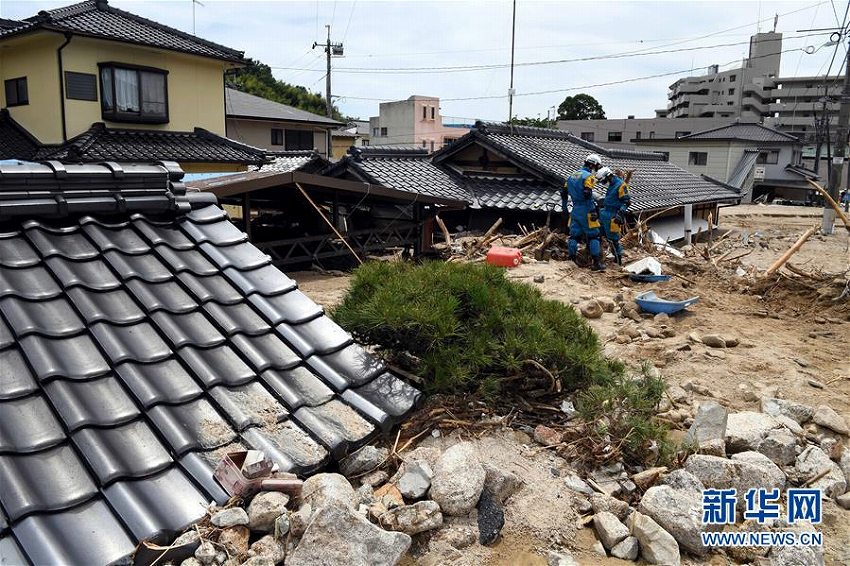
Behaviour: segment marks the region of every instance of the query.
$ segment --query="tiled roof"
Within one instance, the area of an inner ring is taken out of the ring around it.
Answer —
[[[469,192],[478,207],[518,210],[551,211],[560,212],[562,209],[560,191],[548,183],[534,180],[517,179],[484,178],[470,177],[464,180],[464,185]]]
[[[800,140],[795,136],[759,124],[751,123],[734,123],[728,125],[694,133],[677,138],[683,140],[737,140],[774,143],[784,143],[795,142],[800,143]]]
[[[39,147],[39,142],[13,119],[12,119],[8,110],[4,108],[0,112],[0,160],[16,159],[25,160],[31,160],[36,154]]]
[[[89,0],[53,10],[41,11],[35,16],[22,21],[16,27],[11,24],[0,26],[0,39],[41,30],[50,30],[153,47],[234,62],[243,62],[243,52],[220,45],[108,5],[107,0]]]
[[[214,163],[261,164],[265,161],[265,151],[215,134],[197,127],[193,132],[179,132],[159,130],[125,129],[106,128],[103,123],[96,123],[91,128],[58,147],[40,152],[39,159],[55,159],[65,162],[98,162],[105,161],[150,163],[165,160],[183,162]]]
[[[206,193],[189,193],[164,167],[138,166],[115,170],[101,164],[60,168],[32,164],[0,167],[0,295],[0,564],[105,564],[128,559],[140,539],[167,538],[204,515],[208,500],[227,501],[227,495],[211,476],[222,453],[243,447],[263,449],[282,469],[306,474],[349,452],[397,422],[418,400],[418,392],[392,375],[333,322],[231,224]],[[47,206],[57,218],[45,220]]]
[[[252,170],[257,170],[263,172],[274,172],[285,173],[298,170],[304,170],[311,171],[327,166],[328,162],[324,159],[314,150],[305,150],[303,151],[286,151],[271,153],[269,155],[271,161],[259,167],[253,167]]]
[[[329,126],[339,126],[343,124],[335,120],[290,106],[240,91],[236,89],[227,87],[225,91],[225,112],[228,118],[249,118],[266,120],[303,122]]]
[[[330,168],[326,175],[347,168],[364,181],[412,193],[468,201],[470,197],[462,184],[462,180],[435,165],[424,150],[420,150],[378,146],[373,148],[354,148],[354,153],[345,157]]]

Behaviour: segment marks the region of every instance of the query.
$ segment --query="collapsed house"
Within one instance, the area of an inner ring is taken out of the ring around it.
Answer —
[[[247,448],[260,449],[284,471],[308,474],[356,449],[399,421],[417,402],[421,395],[359,346],[314,303],[228,220],[212,194],[186,192],[175,164],[120,166],[115,164],[64,166],[55,163],[0,166],[0,564],[104,564],[127,560],[140,540],[165,540],[202,517],[210,500],[223,504],[229,496],[213,478],[213,470],[224,453]]]

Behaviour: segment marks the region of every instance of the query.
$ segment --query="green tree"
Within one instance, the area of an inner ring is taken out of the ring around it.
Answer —
[[[309,92],[305,87],[290,84],[279,80],[274,77],[270,67],[258,61],[249,58],[246,67],[237,70],[232,74],[228,76],[228,85],[241,91],[295,107],[310,112],[324,116],[326,112],[326,100],[320,94]],[[332,112],[333,118],[344,122],[346,119],[334,105]]]
[[[510,124],[514,125],[525,126],[530,126],[544,128],[553,128],[553,121],[542,118],[533,118],[529,117],[523,118],[515,118],[510,119]]]
[[[563,120],[578,120],[605,119],[605,113],[600,103],[592,96],[583,93],[573,96],[567,96],[558,108],[558,119]]]

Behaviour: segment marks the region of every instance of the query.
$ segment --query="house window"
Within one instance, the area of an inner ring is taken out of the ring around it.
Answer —
[[[620,131],[610,131],[612,132],[608,132],[608,141],[611,142],[621,142],[622,140],[622,132]]]
[[[380,131],[378,127],[374,128],[373,127],[372,134],[374,137],[378,137]]]
[[[421,142],[421,146],[424,148],[428,147],[427,146],[426,140],[422,140]]]
[[[361,139],[362,146],[369,146],[369,140],[367,139],[363,139],[362,141]]]
[[[64,73],[65,79],[65,94],[67,99],[89,101],[97,101],[97,78],[95,74],[73,72],[67,71]]]
[[[427,106],[423,106],[422,108],[423,112],[422,113],[422,119],[425,120],[427,119]]]
[[[435,107],[432,106],[430,109],[431,119],[434,120],[435,118]]]
[[[655,137],[655,131],[650,131],[649,134],[649,139],[654,139]]]
[[[703,166],[707,165],[708,152],[689,152],[689,165]]]
[[[380,135],[381,137],[385,137],[388,136],[388,129],[385,127],[381,127],[380,130]]]
[[[430,152],[434,152],[435,146],[435,142],[434,140],[430,140]]]
[[[285,150],[310,150],[314,149],[313,136],[313,132],[309,130],[287,130],[285,132]]]
[[[27,77],[21,77],[19,78],[10,79],[5,81],[5,86],[6,106],[10,107],[13,106],[28,105],[28,96]]]
[[[734,88],[730,88],[729,90],[728,88],[728,95],[733,95],[735,94],[735,90]]]
[[[675,133],[675,137],[677,138],[679,137],[683,137],[688,135],[692,132],[688,131],[676,131]]]
[[[637,131],[635,135],[635,139],[641,139],[642,137],[642,133],[641,131]]]
[[[153,123],[165,123],[169,121],[168,112],[167,71],[143,67],[125,66],[110,63],[100,65],[102,117],[106,120],[120,122]]]
[[[736,80],[736,76],[737,75],[734,74],[730,75],[729,80],[731,82],[735,82]]]
[[[757,164],[778,164],[779,155],[779,151],[764,151],[759,153],[759,155],[757,158]]]
[[[580,136],[582,140],[588,141],[590,142],[594,142],[594,132],[581,132]]]
[[[281,146],[279,145],[284,145],[284,133],[283,129],[273,128],[271,130],[271,144]]]
[[[656,153],[662,156],[665,161],[669,161],[669,152],[661,151],[656,151],[652,153]]]

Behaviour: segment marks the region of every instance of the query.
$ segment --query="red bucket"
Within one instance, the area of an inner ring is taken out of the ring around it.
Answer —
[[[490,264],[503,267],[517,267],[522,261],[522,252],[517,248],[498,246],[492,246],[487,254],[486,261]]]

